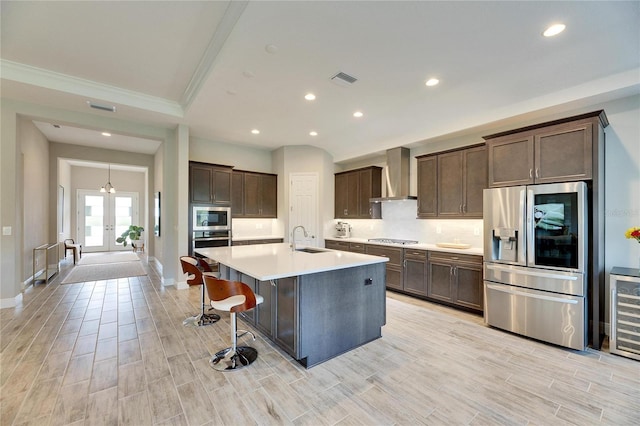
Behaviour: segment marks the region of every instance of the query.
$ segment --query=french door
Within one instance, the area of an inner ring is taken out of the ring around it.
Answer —
[[[78,240],[83,246],[83,251],[89,252],[106,251],[114,251],[130,249],[129,245],[125,248],[122,243],[117,243],[116,239],[133,224],[139,224],[139,215],[138,194],[129,192],[118,192],[114,194],[100,192],[96,190],[78,190]]]

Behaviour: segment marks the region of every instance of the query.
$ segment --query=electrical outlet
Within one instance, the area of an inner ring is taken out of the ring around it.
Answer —
[[[441,234],[442,232],[442,228],[439,226],[437,226],[436,229],[436,234]]]
[[[480,231],[479,227],[474,227],[474,231],[473,232],[475,236],[479,236],[480,235]]]

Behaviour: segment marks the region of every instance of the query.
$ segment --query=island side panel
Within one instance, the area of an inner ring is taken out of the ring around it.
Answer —
[[[386,269],[384,263],[298,276],[299,296],[299,358],[307,368],[381,337],[381,327],[386,323]]]

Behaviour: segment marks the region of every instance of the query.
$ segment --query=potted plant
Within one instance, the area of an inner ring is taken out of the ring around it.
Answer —
[[[145,230],[142,226],[130,225],[128,229],[123,232],[120,237],[116,238],[117,243],[122,243],[126,248],[128,239],[130,241],[134,250],[136,249],[136,244],[141,238],[141,233]]]

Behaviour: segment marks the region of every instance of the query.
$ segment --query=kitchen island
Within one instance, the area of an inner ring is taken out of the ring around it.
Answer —
[[[385,295],[386,278],[385,265],[387,258],[369,255],[308,247],[293,251],[288,243],[277,243],[251,246],[238,246],[195,249],[196,253],[219,263],[221,278],[244,282],[264,298],[264,302],[253,310],[242,316],[266,336],[304,366],[308,368],[381,337],[381,329],[386,320]]]

